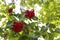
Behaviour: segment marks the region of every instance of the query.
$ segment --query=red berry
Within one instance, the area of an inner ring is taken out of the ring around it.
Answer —
[[[26,29],[26,33],[29,33],[29,30],[27,26]]]
[[[29,30],[27,28],[26,32],[29,33]]]
[[[24,25],[24,23],[22,22],[15,22],[14,21],[12,30],[15,32],[19,32],[23,29]]]
[[[8,10],[8,13],[12,13],[13,11],[12,7],[11,9],[10,7]]]
[[[28,11],[30,10],[26,10],[25,13],[25,17],[30,19],[34,17],[35,15],[33,8],[32,10]]]

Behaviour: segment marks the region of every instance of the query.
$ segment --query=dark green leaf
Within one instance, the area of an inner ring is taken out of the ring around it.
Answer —
[[[56,28],[55,32],[60,33],[60,28]]]

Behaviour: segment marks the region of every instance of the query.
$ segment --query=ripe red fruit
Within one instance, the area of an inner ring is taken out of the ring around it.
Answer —
[[[30,30],[26,29],[26,32],[29,33],[29,31]]]
[[[8,13],[12,13],[13,11],[12,7],[11,9],[10,7],[8,10]]]
[[[15,22],[14,21],[12,30],[15,32],[19,32],[23,29],[24,25],[24,23],[22,22]]]
[[[25,13],[25,17],[30,19],[34,17],[35,15],[33,8],[32,10],[28,11],[30,10],[26,10]]]
[[[26,33],[29,33],[29,30],[27,26],[26,29]]]

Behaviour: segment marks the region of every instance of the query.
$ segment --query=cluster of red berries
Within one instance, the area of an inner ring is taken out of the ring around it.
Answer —
[[[13,22],[13,26],[12,30],[15,32],[19,32],[23,29],[24,25],[24,22]]]
[[[12,30],[15,32],[20,32],[24,27],[24,22],[15,22],[17,21],[13,22],[13,26]],[[30,11],[28,10],[25,11],[25,16],[26,18],[31,19],[35,16],[34,10],[33,9],[31,10]],[[9,7],[8,12],[10,15],[13,11],[13,9],[11,8],[10,9]],[[27,31],[28,33],[28,30]]]
[[[32,10],[28,11],[30,10],[26,10],[25,13],[25,17],[30,19],[34,17],[35,15],[33,8]]]

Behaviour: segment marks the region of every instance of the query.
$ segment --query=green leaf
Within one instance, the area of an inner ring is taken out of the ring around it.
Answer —
[[[3,28],[0,28],[0,36],[3,37],[3,32],[4,34]]]
[[[55,32],[60,33],[60,28],[56,28],[55,31]]]
[[[3,17],[4,18],[6,17],[4,15],[0,15],[0,21]]]
[[[18,40],[28,40],[28,35],[24,34],[21,36],[20,36]]]
[[[6,27],[7,28],[12,28],[13,26],[13,22],[12,21],[8,21]]]
[[[49,34],[49,40],[53,40],[54,38],[53,34]]]
[[[8,39],[11,40],[18,40],[18,33],[12,32],[14,31],[9,30],[8,33]]]
[[[12,7],[13,8],[15,8],[15,4],[13,2]]]
[[[42,32],[46,32],[47,30],[48,29],[44,26],[42,26],[41,30]]]
[[[33,19],[34,20],[38,20],[38,17],[34,16]]]
[[[4,29],[0,28],[0,32],[3,32],[3,30]]]
[[[57,27],[53,24],[49,24],[49,27],[51,28],[55,28]]]

